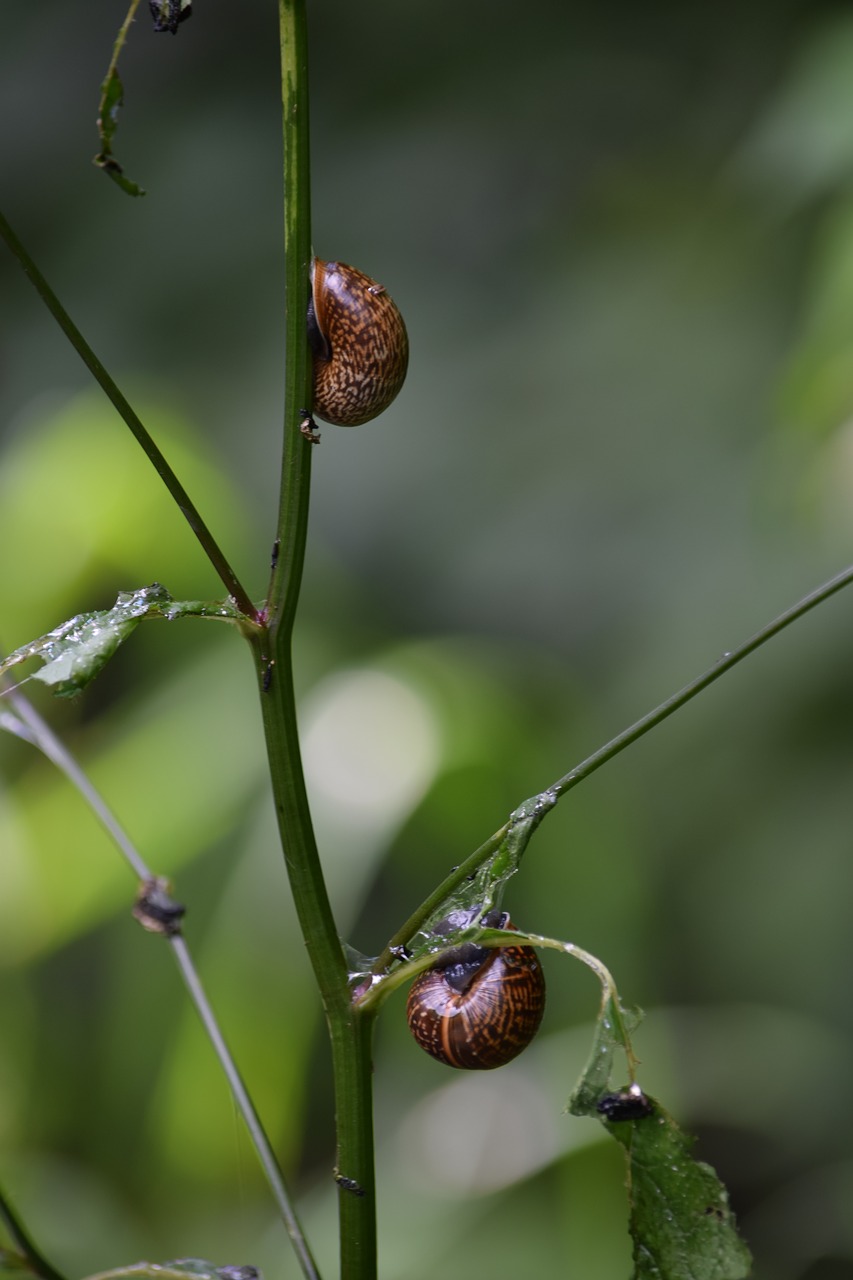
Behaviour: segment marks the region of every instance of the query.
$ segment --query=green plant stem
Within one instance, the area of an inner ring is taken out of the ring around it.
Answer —
[[[135,19],[136,10],[140,0],[131,0],[130,6],[116,38],[105,79],[114,73],[117,68],[119,56],[127,38],[131,26]]]
[[[304,410],[310,408],[314,391],[306,320],[308,304],[311,256],[310,155],[307,30],[304,0],[279,0],[283,115],[285,294],[285,371],[284,437],[275,558],[267,599],[267,618],[273,643],[279,634],[289,647],[301,582],[307,532],[313,448],[299,430]]]
[[[17,689],[7,688],[0,684],[4,697],[14,708],[24,727],[26,739],[46,756],[68,779],[97,817],[139,881],[150,879],[152,874],[133,842],[101,795],[78,762],[28,700]]]
[[[406,946],[429,917],[490,857],[497,851],[509,828],[508,822],[490,836],[484,843],[450,873],[417,908],[389,940],[373,964],[371,972],[375,975],[384,974],[400,949]]]
[[[243,1118],[297,1257],[304,1277],[308,1280],[319,1280],[319,1273],[300,1222],[296,1214],[286,1187],[281,1169],[250,1095],[223,1036],[184,939],[180,934],[167,938],[192,1001],[226,1076],[236,1105]]]
[[[243,1119],[306,1280],[319,1280],[319,1274],[300,1222],[293,1207],[280,1166],[205,992],[185,939],[179,933],[171,935],[167,933],[166,937],[190,997],[228,1082],[236,1106]],[[99,819],[133,872],[142,884],[149,884],[156,879],[129,836],[75,758],[65,747],[49,725],[18,690],[11,689],[4,691],[18,718],[17,723],[2,725],[35,746],[65,775]],[[55,1275],[39,1272],[47,1280],[58,1280]],[[0,1196],[0,1217],[5,1208]]]
[[[64,1280],[64,1278],[43,1255],[32,1240],[2,1190],[0,1188],[0,1219],[4,1222],[11,1237],[27,1261],[32,1272],[43,1280]]]
[[[115,408],[149,459],[187,521],[210,562],[242,613],[254,622],[258,617],[257,610],[188,494],[134,410],[75,325],[2,213],[0,211],[0,234],[67,338]]]
[[[543,818],[566,793],[697,696],[732,668],[804,615],[853,583],[852,565],[803,598],[768,624],[737,648],[724,654],[716,664],[601,747],[526,804],[531,805],[541,801]],[[379,975],[386,971],[394,959],[396,949],[405,946],[425,922],[500,846],[510,827],[507,822],[446,877],[389,940],[373,966],[372,973]]]
[[[853,582],[853,566],[851,566],[807,595],[764,627],[736,649],[724,653],[714,666],[692,681],[588,757],[547,789],[548,793],[559,799],[570,790],[685,705],[759,648],[807,613]]]
[[[372,1045],[374,1016],[351,1003],[346,1017],[330,1018],[336,1111],[337,1143],[336,1178],[339,1192],[340,1274],[343,1280],[374,1280],[377,1273],[376,1198],[373,1120],[373,1076]]]
[[[255,655],[274,800],[286,866],[298,918],[325,1011],[331,1043],[337,1134],[336,1167],[339,1195],[340,1237],[340,1272],[344,1280],[374,1280],[376,1273],[375,1179],[373,1145],[371,1044],[373,1020],[353,1005],[345,957],[330,904],[315,839],[301,761],[293,681],[291,640],[303,569],[309,509],[312,446],[299,429],[312,400],[312,375],[306,323],[311,256],[307,29],[305,0],[279,0],[283,116],[285,287],[285,360],[286,378],[281,486],[275,555],[265,615],[266,629],[249,637]]]
[[[301,762],[290,656],[289,652],[279,652],[271,684],[260,696],[274,799],[287,872],[308,956],[317,980],[327,1017],[337,1019],[348,1015],[351,1005],[346,964],[326,888],[315,840]],[[256,649],[263,644],[263,637],[254,641]]]
[[[324,1006],[331,1042],[336,1122],[336,1170],[339,1192],[341,1275],[348,1280],[374,1280],[376,1273],[376,1222],[372,1100],[372,1017],[353,1006],[348,974],[315,843],[301,763],[289,650],[283,650],[279,644],[273,678],[261,699],[273,793],[287,872],[303,938]],[[263,683],[262,637],[254,641]]]

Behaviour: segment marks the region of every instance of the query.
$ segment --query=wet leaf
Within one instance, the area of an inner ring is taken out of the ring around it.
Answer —
[[[628,1163],[629,1227],[634,1244],[634,1280],[742,1280],[750,1274],[750,1253],[738,1235],[725,1188],[709,1165],[691,1159],[692,1138],[682,1133],[673,1119],[635,1083],[618,1092],[609,1092],[615,1052],[625,1052],[631,1065],[636,1065],[629,1038],[642,1016],[641,1011],[623,1008],[614,989],[605,988],[589,1059],[568,1104],[570,1114],[595,1116],[625,1149]]]
[[[132,592],[120,592],[112,609],[82,613],[75,616],[45,635],[15,650],[0,665],[0,676],[18,664],[35,657],[45,665],[30,677],[49,685],[57,696],[75,696],[94,679],[120,646],[132,633],[144,617],[158,617],[169,621],[188,616],[213,618],[218,620],[237,621],[241,616],[234,606],[224,602],[173,601],[165,588],[156,583]]]
[[[683,1133],[672,1118],[654,1100],[644,1095],[649,1113],[628,1120],[603,1120],[608,1131],[625,1147],[628,1163],[628,1188],[630,1208],[630,1231],[634,1244],[634,1280],[744,1280],[751,1272],[751,1255],[738,1233],[725,1188],[710,1165],[694,1160],[690,1153],[694,1139]]]
[[[506,884],[519,868],[525,850],[536,828],[557,801],[552,792],[545,792],[529,799],[512,813],[503,838],[494,853],[482,863],[473,875],[446,897],[428,918],[417,935],[409,942],[409,951],[414,958],[468,939],[472,930],[479,932],[477,927],[482,916],[500,905]],[[448,919],[452,922],[453,928],[447,928]]]
[[[45,665],[31,677],[52,687],[55,695],[72,696],[80,692],[98,673],[153,605],[169,601],[169,593],[158,584],[132,592],[120,593],[111,610],[88,612],[77,615],[45,635],[14,651],[0,666],[0,675],[15,665],[31,658],[39,659]]]
[[[600,1098],[608,1089],[613,1066],[614,1055],[617,1051],[626,1052],[626,1035],[635,1029],[642,1017],[641,1011],[626,1009],[617,1003],[617,998],[605,991],[588,1062],[568,1102],[568,1111],[575,1116],[594,1115]]]

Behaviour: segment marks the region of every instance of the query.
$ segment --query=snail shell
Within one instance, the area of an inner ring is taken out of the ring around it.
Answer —
[[[402,316],[384,286],[347,264],[313,259],[311,297],[308,310],[309,340],[313,354],[315,415],[327,422],[343,426],[359,425],[377,416],[394,400],[404,381],[408,363],[408,339]]]
[[[491,948],[465,944],[444,956],[439,964],[424,972],[410,988],[407,1006],[408,1025],[417,1043],[429,1054],[449,1066],[462,1069],[494,1069],[510,1061],[525,1049],[537,1032],[544,1012],[545,988],[543,972],[534,949],[526,946]],[[481,922],[491,927],[514,928],[506,914],[490,913]]]

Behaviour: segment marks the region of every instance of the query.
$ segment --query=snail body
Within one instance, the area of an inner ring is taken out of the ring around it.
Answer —
[[[334,425],[353,426],[367,422],[382,412],[397,395],[405,378],[408,362],[408,339],[402,316],[384,286],[347,264],[314,259],[312,263],[311,294],[308,311],[308,329],[313,358],[314,384],[314,415]]]
[[[444,956],[438,965],[424,972],[412,985],[407,1002],[408,1025],[418,1045],[433,1057],[453,1068],[488,1070],[508,1063],[526,1048],[537,1032],[544,1012],[545,984],[541,966],[533,948],[522,946],[490,948],[465,943]],[[483,917],[482,923],[491,927],[514,929],[507,914],[496,912]]]

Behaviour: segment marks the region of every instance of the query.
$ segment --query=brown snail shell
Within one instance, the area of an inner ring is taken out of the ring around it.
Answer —
[[[394,400],[404,381],[408,363],[408,339],[402,316],[384,286],[347,264],[313,259],[311,298],[308,311],[309,339],[313,354],[314,382],[314,414],[330,424],[345,426],[359,425],[377,416]]]
[[[407,1005],[408,1025],[417,1043],[429,1054],[449,1066],[462,1069],[492,1069],[508,1063],[526,1048],[539,1028],[544,1011],[545,987],[543,972],[534,949],[526,946],[491,948],[465,944],[444,956],[439,964],[419,975],[410,990]],[[507,915],[498,914],[498,921],[484,916],[483,923],[495,927],[514,929]]]

